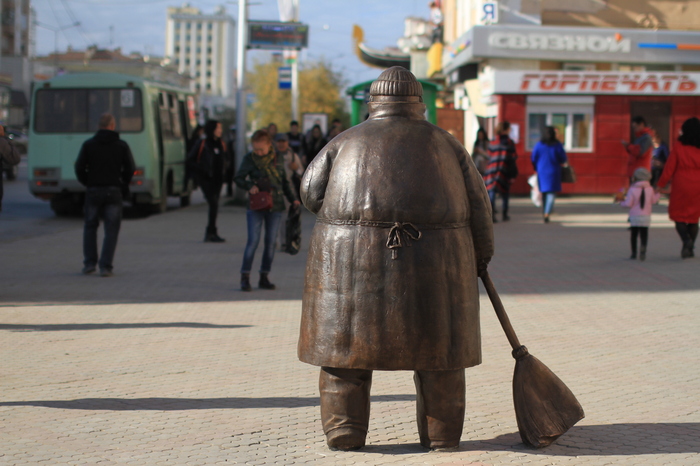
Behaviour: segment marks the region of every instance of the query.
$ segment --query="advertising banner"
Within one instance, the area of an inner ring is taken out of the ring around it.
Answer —
[[[648,72],[616,72],[518,71],[493,71],[479,76],[483,96],[498,94],[613,94],[639,95],[700,95],[700,73]]]

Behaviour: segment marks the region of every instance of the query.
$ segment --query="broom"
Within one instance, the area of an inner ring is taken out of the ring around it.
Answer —
[[[512,354],[516,361],[513,382],[513,398],[518,428],[522,441],[527,445],[537,448],[548,446],[584,417],[583,409],[569,388],[548,368],[540,361],[529,353],[526,347],[520,344],[489,274],[485,271],[480,276],[510,344],[513,349]]]

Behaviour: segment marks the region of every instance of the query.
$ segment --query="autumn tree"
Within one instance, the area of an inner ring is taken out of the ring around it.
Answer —
[[[326,113],[329,117],[329,122],[334,118],[340,118],[346,128],[349,121],[349,115],[346,109],[346,104],[343,94],[346,84],[339,73],[332,70],[331,66],[323,61],[318,61],[304,64],[299,66],[299,109],[300,115],[306,113]],[[272,122],[276,123],[281,131],[288,132],[288,124],[292,120],[291,109],[291,90],[280,90],[278,86],[278,68],[283,65],[274,61],[266,63],[255,63],[254,70],[248,74],[247,81],[254,96],[254,100],[248,112],[248,121],[252,128],[260,128]]]

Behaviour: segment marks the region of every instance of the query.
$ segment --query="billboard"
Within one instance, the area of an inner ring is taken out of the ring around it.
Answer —
[[[308,25],[300,23],[265,21],[248,21],[248,48],[278,49],[299,49],[308,47],[308,33],[309,29]]]

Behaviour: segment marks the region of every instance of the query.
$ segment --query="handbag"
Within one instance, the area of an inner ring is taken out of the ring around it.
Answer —
[[[570,166],[572,165],[567,165],[561,168],[561,182],[564,183],[575,183],[576,181],[576,175],[574,169]]]
[[[272,193],[265,191],[258,191],[258,192],[249,196],[250,202],[250,209],[254,211],[265,210],[270,210],[273,206],[273,202]]]

